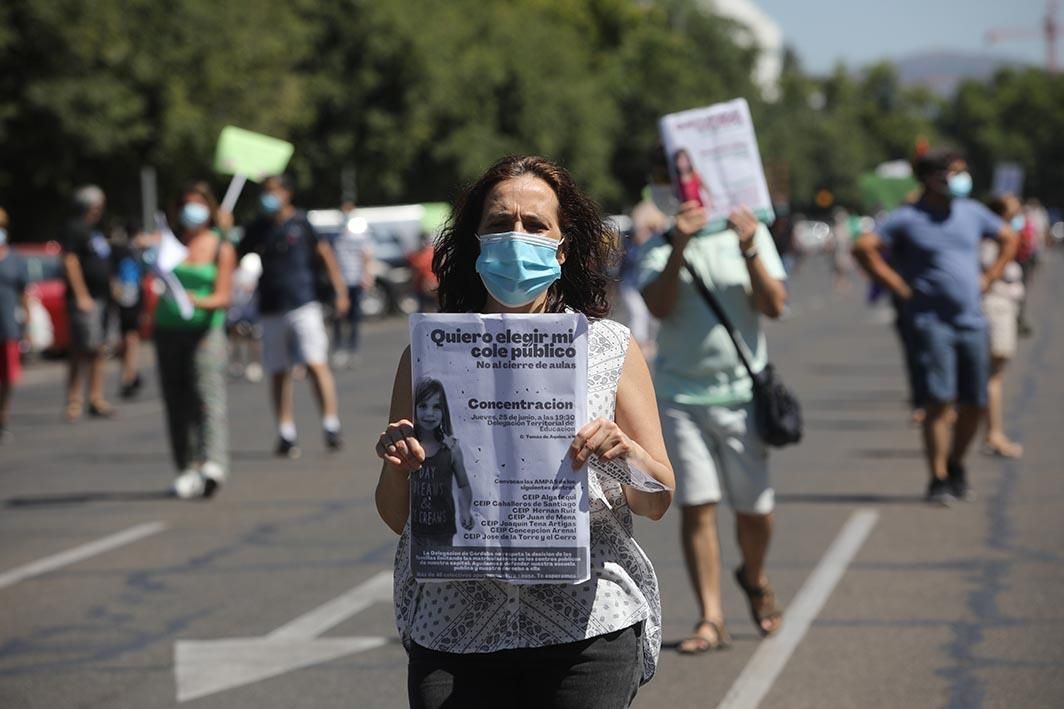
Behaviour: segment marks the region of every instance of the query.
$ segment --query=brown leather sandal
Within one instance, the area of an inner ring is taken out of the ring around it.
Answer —
[[[777,623],[772,630],[766,630],[763,624],[766,621],[774,621],[782,618],[783,612],[776,604],[775,593],[769,584],[759,587],[749,586],[745,580],[745,567],[741,566],[735,570],[735,580],[746,596],[751,616],[759,632],[763,637],[767,637],[778,631],[782,623]]]
[[[679,643],[676,649],[679,654],[690,655],[698,655],[713,651],[720,651],[730,647],[730,638],[723,626],[707,619],[703,619],[695,624],[692,634]],[[714,639],[708,638],[698,632],[704,627],[709,627],[714,633]],[[684,649],[683,644],[691,640],[691,649]]]

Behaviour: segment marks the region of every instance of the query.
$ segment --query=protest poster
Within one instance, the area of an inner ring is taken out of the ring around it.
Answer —
[[[1000,162],[995,164],[992,181],[992,194],[998,197],[1008,194],[1019,196],[1023,195],[1023,189],[1025,174],[1023,167],[1015,162]]]
[[[536,315],[416,314],[410,319],[414,427],[428,457],[421,469],[410,476],[411,572],[418,581],[493,578],[515,583],[578,583],[590,578],[590,538],[587,466],[574,470],[567,452],[576,432],[587,421],[587,319],[581,314],[567,313]]]
[[[746,206],[763,222],[772,222],[774,214],[747,100],[739,98],[728,102],[666,115],[660,120],[659,127],[677,202],[699,202],[706,210],[709,221],[705,231],[714,232],[725,228],[728,215],[735,208]]]
[[[214,170],[222,174],[229,174],[233,177],[220,206],[223,211],[232,211],[247,179],[257,181],[283,173],[294,152],[294,145],[283,140],[230,125],[223,128],[220,134],[215,153]]]

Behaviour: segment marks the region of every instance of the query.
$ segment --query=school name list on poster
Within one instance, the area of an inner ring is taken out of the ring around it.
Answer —
[[[516,583],[578,583],[590,577],[587,466],[574,470],[567,453],[577,429],[586,422],[587,376],[587,320],[582,314],[517,315],[420,314],[410,317],[414,427],[426,454],[425,465],[410,477],[411,566],[414,577],[419,581],[494,578]]]

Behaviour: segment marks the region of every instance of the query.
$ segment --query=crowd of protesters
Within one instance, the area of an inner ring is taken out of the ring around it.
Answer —
[[[599,480],[603,502],[596,528],[620,523],[617,539],[638,552],[628,523],[611,511],[622,498],[631,511],[658,520],[674,500],[680,505],[680,540],[698,612],[692,631],[676,648],[693,656],[725,648],[731,643],[723,612],[716,506],[726,501],[735,513],[740,562],[733,575],[760,636],[776,634],[785,618],[766,571],[775,504],[768,450],[759,427],[753,371],[766,368],[768,351],[761,320],[786,314],[788,264],[793,264],[793,222],[783,211],[771,231],[746,208],[733,209],[723,229],[707,229],[712,196],[693,189],[670,218],[646,200],[633,210],[630,238],[611,244],[608,223],[562,168],[542,158],[525,156],[497,162],[459,201],[455,215],[435,242],[427,235],[409,256],[422,310],[530,313],[576,311],[630,343],[617,361],[593,349],[588,374],[614,380],[616,405],[579,431],[573,443],[574,459],[596,461],[617,449],[674,491],[651,494]],[[175,195],[158,229],[102,231],[107,198],[97,186],[80,187],[73,196],[74,214],[62,233],[62,262],[71,335],[64,414],[67,421],[116,415],[104,391],[108,333],[116,316],[122,361],[118,392],[122,399],[136,398],[143,381],[139,370],[140,322],[147,315],[144,277],[151,261],[164,288],[151,314],[158,379],[175,474],[170,491],[182,500],[211,497],[230,476],[226,372],[258,382],[266,373],[276,424],[276,456],[300,456],[292,393],[295,372],[308,375],[320,410],[323,445],[334,452],[342,447],[340,409],[331,365],[344,369],[358,362],[361,299],[376,277],[372,239],[356,223],[354,205],[345,205],[341,234],[326,241],[293,201],[296,186],[288,175],[264,180],[254,218],[234,244],[233,217],[219,207],[207,183],[192,183]],[[973,176],[962,154],[934,149],[913,162],[920,194],[873,224],[838,208],[832,215],[835,243],[831,258],[836,290],[847,290],[854,261],[892,297],[915,420],[920,424],[928,471],[926,499],[937,506],[971,498],[966,454],[983,427],[982,452],[1017,459],[1024,448],[1008,436],[1002,410],[1004,374],[1022,336],[1033,331],[1024,306],[1049,227],[1040,209],[1005,193],[986,206],[970,198]],[[518,650],[528,663],[556,662],[559,682],[535,696],[547,706],[624,706],[653,674],[660,644],[660,609],[652,569],[623,566],[633,553],[593,560],[594,569],[614,561],[630,577],[630,597],[620,594],[640,618],[635,624],[560,625],[551,636],[491,635],[458,650],[428,630],[419,607],[398,608],[404,643],[410,653],[409,694],[412,706],[442,706],[465,690],[475,699],[523,678],[522,669],[503,657]],[[401,562],[408,526],[408,477],[427,461],[413,418],[408,356],[401,358],[388,424],[375,449],[384,462],[376,494],[380,515],[401,538],[395,583],[421,592]],[[8,215],[0,208],[0,443],[5,439],[12,390],[19,378],[28,273],[7,242]],[[533,266],[555,273],[518,299],[492,291],[493,281],[479,272],[477,254],[495,247],[502,276],[518,284],[531,249],[540,251]],[[500,617],[579,600],[593,616],[613,586],[595,576],[581,588],[519,600]],[[631,329],[605,319],[612,276]],[[461,605],[464,592],[445,584],[434,590],[444,602]],[[457,612],[480,618],[486,609],[467,603]],[[169,248],[181,256],[164,269],[161,253]],[[601,670],[578,674],[565,670],[576,662]],[[619,273],[609,260],[619,250]]]

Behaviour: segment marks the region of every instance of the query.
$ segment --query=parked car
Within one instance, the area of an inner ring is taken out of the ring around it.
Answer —
[[[349,220],[341,210],[312,210],[308,212],[308,219],[322,237],[334,241],[344,228],[368,230],[373,242],[376,274],[374,287],[362,296],[362,310],[365,317],[380,317],[397,314],[408,314],[418,311],[418,302],[409,255],[418,248],[425,208],[421,204],[386,207],[360,207]]]
[[[51,344],[42,354],[57,356],[66,352],[70,345],[70,327],[66,301],[66,287],[63,275],[62,248],[56,240],[40,244],[15,244],[14,249],[25,261],[29,277],[29,295],[40,303],[47,312],[51,322],[53,336]],[[159,296],[158,284],[149,272],[144,278],[142,292],[144,300],[140,328],[141,337],[148,340],[151,336],[154,309]]]

